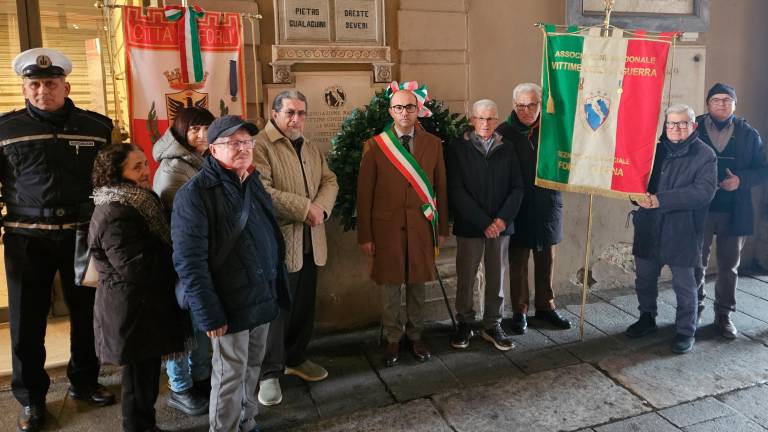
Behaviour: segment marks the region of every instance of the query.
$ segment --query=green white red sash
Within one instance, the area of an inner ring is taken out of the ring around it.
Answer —
[[[204,17],[205,13],[199,6],[193,6],[185,8],[181,6],[174,5],[165,7],[165,16],[170,21],[175,22],[183,19],[183,22],[177,24],[181,70],[184,83],[197,83],[203,81],[204,76],[200,44],[199,32],[197,20]]]
[[[432,186],[426,174],[415,159],[412,154],[405,149],[392,128],[388,128],[380,134],[374,137],[374,140],[387,158],[404,177],[413,188],[423,203],[421,208],[425,217],[431,224],[436,256],[439,252],[438,247],[437,229],[438,225],[438,215],[436,203],[436,197]]]

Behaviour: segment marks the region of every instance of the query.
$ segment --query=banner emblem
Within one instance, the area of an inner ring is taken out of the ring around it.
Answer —
[[[583,109],[586,121],[589,126],[593,131],[597,131],[605,122],[608,117],[610,110],[610,99],[601,95],[595,95],[597,96],[588,97],[583,104]]]

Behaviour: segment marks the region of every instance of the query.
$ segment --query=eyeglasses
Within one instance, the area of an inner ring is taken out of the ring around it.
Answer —
[[[232,150],[237,150],[241,148],[250,149],[254,149],[254,141],[251,139],[247,140],[238,140],[223,142],[214,142],[213,145],[226,145]]]
[[[733,103],[734,99],[727,97],[725,98],[711,98],[709,101],[714,104],[725,105],[729,105]]]
[[[514,107],[517,110],[534,110],[539,106],[539,102],[531,102],[533,103],[525,104],[515,104]]]
[[[408,104],[406,105],[394,105],[389,107],[396,113],[399,114],[403,112],[404,109],[407,113],[415,113],[418,107],[414,104]]]
[[[489,123],[497,121],[499,119],[496,117],[479,117],[473,116],[473,118],[474,118],[480,122],[485,122]]]
[[[692,123],[693,122],[687,121],[679,121],[675,122],[671,121],[666,121],[665,124],[668,129],[673,129],[677,127],[677,128],[682,129],[688,128]]]
[[[299,117],[297,118],[305,118],[307,115],[307,111],[302,110],[300,111],[289,110],[287,111],[282,111],[280,112],[289,118]]]

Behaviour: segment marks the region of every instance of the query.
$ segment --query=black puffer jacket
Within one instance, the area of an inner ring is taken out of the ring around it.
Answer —
[[[694,131],[686,140],[678,144],[669,144],[665,134],[657,145],[653,171],[649,183],[648,191],[658,198],[660,208],[650,209],[640,208],[633,212],[634,232],[633,255],[647,259],[651,259],[670,266],[693,267],[700,265],[703,240],[703,228],[709,204],[713,197],[717,186],[716,158],[713,150],[698,138],[698,133]]]
[[[64,108],[53,114],[40,111],[27,103],[27,108],[0,116],[0,181],[2,185],[2,195],[8,211],[4,221],[25,223],[62,224],[88,221],[90,217],[91,172],[96,154],[100,148],[110,142],[113,127],[110,119],[102,115],[75,107],[71,100],[67,99]],[[57,234],[49,230],[14,228],[12,223],[6,225],[5,229],[26,234],[44,236]]]
[[[472,143],[469,132],[451,142],[447,149],[446,165],[448,188],[448,197],[451,214],[454,219],[453,232],[455,236],[480,238],[484,237],[484,230],[497,218],[501,219],[507,224],[503,235],[509,235],[516,231],[514,220],[519,208],[523,193],[522,183],[515,152],[512,144],[496,134],[494,143],[487,155]]]
[[[515,220],[516,232],[510,237],[510,243],[517,246],[538,250],[559,243],[562,239],[563,200],[561,192],[536,186],[534,185],[537,160],[537,149],[539,128],[537,122],[533,128],[523,125],[517,118],[514,111],[507,120],[497,127],[497,132],[512,142],[517,154],[525,190],[520,209]]]
[[[94,331],[96,351],[102,362],[120,365],[183,351],[185,334],[189,319],[176,304],[174,289],[176,278],[171,257],[171,249],[156,235],[152,233],[146,220],[135,208],[115,202],[105,205],[96,206],[91,222],[89,233],[89,244],[99,272],[99,280],[94,309]]]

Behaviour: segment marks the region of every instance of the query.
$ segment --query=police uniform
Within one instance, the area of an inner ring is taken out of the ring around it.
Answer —
[[[91,172],[97,151],[111,141],[113,126],[109,117],[75,107],[70,99],[66,98],[64,107],[52,112],[41,111],[27,99],[25,108],[0,116],[0,178],[2,197],[7,213],[3,218],[5,258],[8,287],[13,369],[12,390],[15,397],[24,406],[43,407],[50,380],[44,369],[45,354],[44,341],[48,313],[51,306],[51,288],[55,272],[59,272],[65,302],[69,308],[71,328],[71,357],[66,371],[74,392],[81,396],[88,395],[98,387],[99,362],[95,354],[93,332],[94,289],[75,285],[74,267],[76,238],[79,233],[86,236],[91,212]],[[14,70],[23,77],[45,78],[66,76],[71,71],[71,62],[58,51],[41,48],[24,51],[14,61]]]

